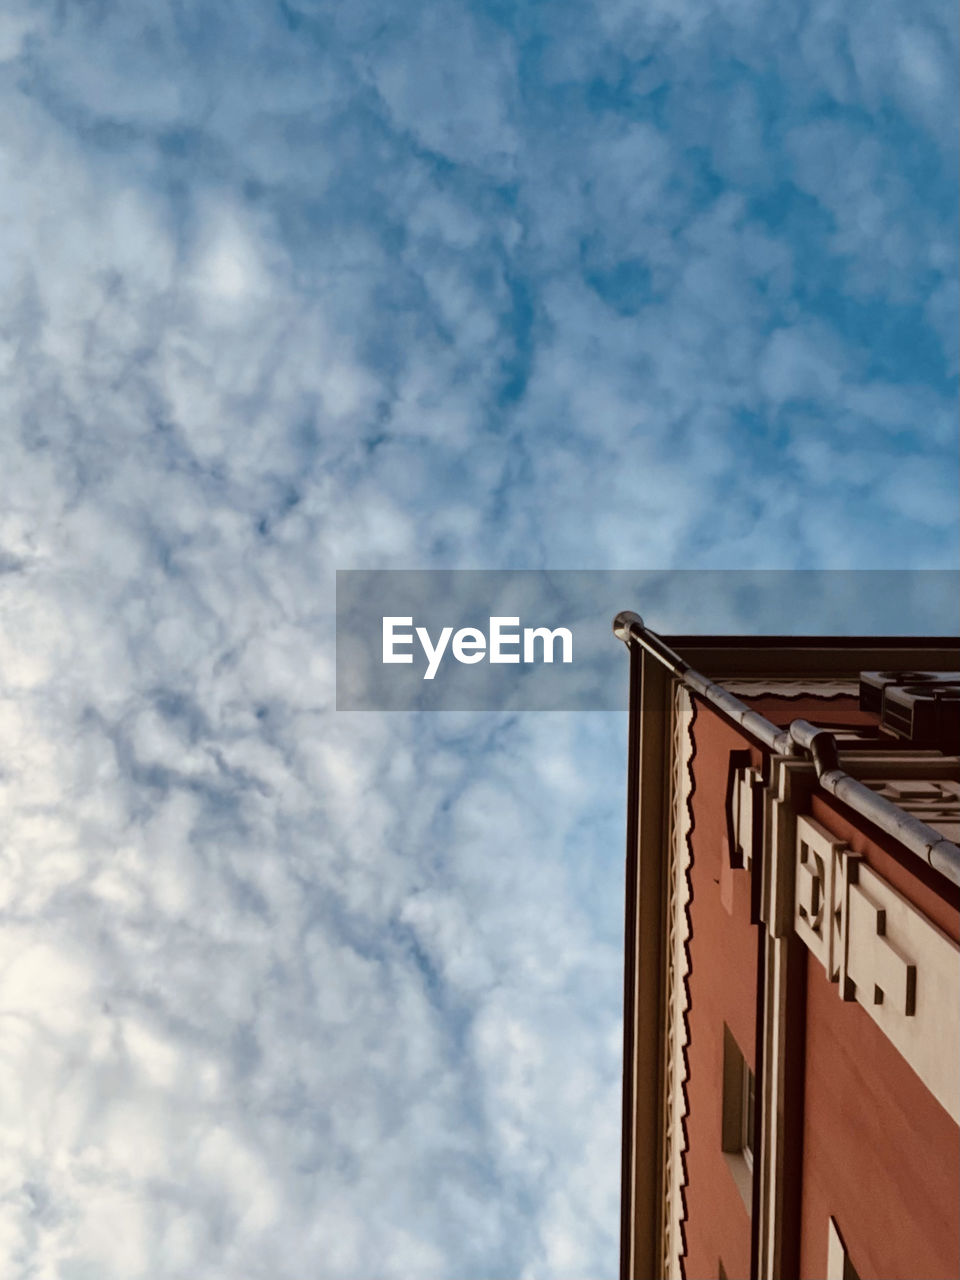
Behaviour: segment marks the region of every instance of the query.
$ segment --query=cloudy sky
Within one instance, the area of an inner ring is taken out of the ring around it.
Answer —
[[[333,587],[336,568],[913,568],[956,563],[956,14],[947,0],[815,0],[766,6],[755,0],[445,2],[6,0],[0,18],[0,1269],[1,1280],[607,1280],[615,1274],[618,1221],[621,926],[625,725],[621,713],[388,715],[334,712]]]

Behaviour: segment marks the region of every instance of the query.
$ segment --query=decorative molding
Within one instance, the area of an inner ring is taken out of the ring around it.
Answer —
[[[838,983],[841,998],[861,1004],[954,1120],[960,1121],[960,947],[837,837],[809,816],[799,812],[796,817],[794,930],[825,970],[829,981]]]
[[[912,778],[901,777],[878,780],[867,779],[867,785],[885,798],[940,832],[943,837],[960,844],[960,783],[950,779],[940,780],[922,776]]]
[[[837,981],[839,977],[843,922],[842,866],[847,846],[814,819],[801,814],[797,816],[794,906],[794,929],[824,968],[830,981]]]
[[[808,677],[772,677],[733,678],[720,681],[729,693],[744,697],[758,697],[768,695],[795,698],[806,696],[826,699],[847,696],[859,696],[859,681],[855,679],[841,679],[819,680]]]
[[[673,695],[669,817],[667,851],[665,918],[666,936],[665,957],[663,1096],[663,1188],[660,1236],[661,1274],[665,1280],[682,1280],[683,1272],[686,1168],[687,1062],[689,994],[688,990],[691,887],[690,883],[693,779],[692,766],[694,752],[693,725],[696,709],[688,691],[678,682]]]
[[[841,940],[840,995],[861,1005],[954,1120],[960,1124],[960,947],[864,862],[846,855],[844,859],[843,936]]]
[[[761,916],[766,924],[762,1021],[760,1099],[761,1113],[757,1208],[757,1274],[769,1278],[793,1273],[795,1263],[790,1260],[795,1226],[790,1190],[799,1178],[797,1121],[802,1112],[802,1075],[796,1065],[803,1060],[802,1022],[795,1014],[801,972],[807,959],[794,931],[794,905],[797,869],[797,812],[809,806],[809,798],[816,785],[816,773],[811,763],[792,757],[772,757],[772,777],[765,796],[764,843],[761,862],[762,880]]]

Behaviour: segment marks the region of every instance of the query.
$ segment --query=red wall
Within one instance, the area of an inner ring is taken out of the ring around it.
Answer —
[[[751,1068],[755,1065],[756,975],[757,942],[755,929],[750,923],[749,872],[732,872],[732,915],[721,903],[720,883],[724,850],[724,803],[729,751],[746,747],[744,739],[701,704],[696,713],[691,877],[692,893],[691,909],[688,1116],[686,1259],[684,1269],[687,1280],[703,1280],[717,1276],[720,1258],[730,1279],[749,1276],[750,1252],[750,1219],[721,1150],[723,1026],[726,1022]]]
[[[960,1237],[957,1127],[857,1004],[844,1004],[815,961],[810,964],[808,987],[801,1263],[803,1277],[825,1275],[828,1216],[835,1216],[860,1277],[960,1276],[957,1242]],[[700,703],[696,715],[692,835],[688,1117],[685,1274],[688,1280],[716,1278],[720,1258],[730,1279],[749,1276],[751,1222],[721,1150],[723,1026],[726,1021],[751,1067],[755,1067],[757,929],[750,924],[749,872],[724,870],[724,799],[730,750],[746,748],[746,740]],[[931,876],[918,878],[905,855],[898,860],[843,823],[829,797],[814,800],[814,816],[856,848],[942,928],[958,933],[960,917]],[[788,699],[765,696],[750,704],[780,725],[800,717],[825,725],[872,723],[852,699]]]
[[[828,1217],[835,1217],[855,1270],[861,1277],[955,1279],[960,1273],[960,1130],[859,1004],[843,1002],[818,963],[808,955],[807,1034],[805,1061],[803,1182],[801,1217],[801,1276],[810,1280],[825,1275]],[[841,818],[828,798],[814,798],[813,816],[862,854],[873,867],[955,939],[960,939],[960,911],[912,873],[911,868]]]

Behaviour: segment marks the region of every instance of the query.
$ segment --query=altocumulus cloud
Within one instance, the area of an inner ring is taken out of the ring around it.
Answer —
[[[955,18],[939,3],[761,6],[749,0],[633,5],[204,4],[6,7],[0,23],[0,279],[0,469],[0,786],[0,1275],[20,1278],[243,1277],[582,1277],[615,1273],[618,1184],[622,722],[618,717],[336,716],[332,710],[332,585],[336,566],[910,566],[950,564],[955,518]]]

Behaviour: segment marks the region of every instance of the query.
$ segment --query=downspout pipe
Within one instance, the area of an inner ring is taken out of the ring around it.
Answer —
[[[691,691],[699,695],[755,742],[780,755],[804,756],[813,763],[819,785],[883,831],[956,885],[960,887],[960,848],[936,830],[891,802],[840,768],[836,740],[830,732],[801,719],[794,720],[787,729],[779,728],[721,686],[695,670],[645,626],[641,617],[629,610],[616,615],[613,625],[614,634],[628,646],[633,642],[656,658]]]

